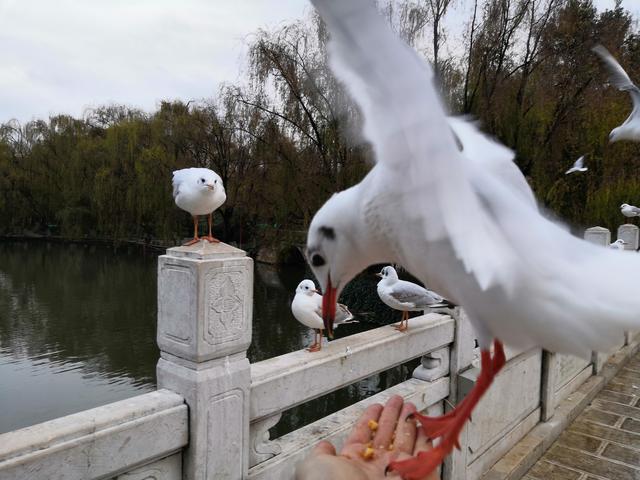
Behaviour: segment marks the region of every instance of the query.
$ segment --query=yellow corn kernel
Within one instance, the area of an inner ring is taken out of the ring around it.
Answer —
[[[378,422],[377,422],[374,420],[369,420],[368,425],[371,431],[376,431],[378,428]]]
[[[375,452],[373,448],[369,447],[367,447],[362,454],[362,457],[367,460],[369,460],[373,458]]]

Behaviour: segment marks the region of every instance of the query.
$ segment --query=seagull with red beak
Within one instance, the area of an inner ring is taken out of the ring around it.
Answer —
[[[324,327],[322,312],[323,299],[312,280],[305,279],[301,282],[296,289],[295,295],[291,305],[291,309],[294,316],[300,323],[310,328],[315,330],[315,334],[314,343],[307,350],[310,352],[315,352],[321,350],[322,344],[322,331]],[[353,323],[357,323],[347,306],[339,303],[335,307],[335,328],[342,324]]]
[[[335,316],[335,302],[344,286],[361,270],[373,263],[396,263],[405,266],[417,279],[464,308],[474,327],[481,352],[481,370],[474,387],[454,410],[439,418],[415,414],[427,436],[441,439],[435,448],[412,459],[391,462],[387,468],[408,480],[423,478],[437,468],[458,443],[459,434],[478,403],[506,362],[502,341],[521,350],[535,347],[589,358],[592,350],[605,351],[622,341],[625,330],[640,330],[640,256],[625,256],[578,239],[540,213],[512,159],[514,154],[467,122],[465,129],[453,132],[434,85],[431,67],[393,33],[385,19],[377,13],[373,0],[311,0],[329,31],[330,67],[362,111],[364,136],[371,144],[376,164],[361,183],[328,199],[312,220],[307,237],[307,258],[324,291],[323,320],[329,333]]]

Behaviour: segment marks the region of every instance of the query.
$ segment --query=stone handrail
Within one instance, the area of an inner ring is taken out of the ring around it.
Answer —
[[[251,365],[251,384],[250,417],[252,421],[276,414],[300,404],[412,359],[447,346],[453,341],[454,331],[454,321],[450,316],[433,313],[411,319],[411,328],[405,332],[397,332],[389,327],[383,327],[329,342],[321,351],[311,354],[303,350],[290,353],[255,363]]]
[[[150,478],[153,472],[160,471],[170,475],[175,471],[179,474],[181,467],[180,450],[188,443],[187,408],[181,396],[166,390],[160,390],[21,429],[0,435],[0,480],[31,479],[52,479],[79,480],[99,478],[115,478],[128,472],[129,478]]]

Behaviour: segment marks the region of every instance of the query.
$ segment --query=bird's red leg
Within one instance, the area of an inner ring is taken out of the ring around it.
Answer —
[[[218,243],[221,241],[212,236],[212,214],[210,213],[208,217],[208,236],[204,238],[211,243]]]
[[[403,331],[407,330],[408,326],[408,315],[409,317],[408,311],[403,311],[402,313],[402,317],[401,322],[397,325],[394,326],[395,329],[399,331]]]
[[[322,335],[321,330],[318,330],[314,329],[314,343],[308,348],[306,349],[310,352],[315,352],[320,350],[321,348]],[[320,341],[318,341],[318,333],[320,336]]]
[[[183,244],[183,246],[189,246],[197,243],[201,240],[198,236],[198,217],[199,216],[195,215],[193,216],[194,222],[194,238],[191,240]]]
[[[443,462],[445,458],[455,447],[459,448],[458,438],[461,431],[476,405],[492,383],[495,376],[506,363],[506,359],[502,343],[495,339],[493,358],[488,350],[481,351],[481,370],[474,387],[455,409],[442,417],[430,417],[415,413],[412,417],[419,420],[421,427],[430,439],[441,438],[440,443],[430,451],[419,453],[416,457],[403,461],[391,462],[387,469],[398,473],[406,480],[420,479],[431,473]]]

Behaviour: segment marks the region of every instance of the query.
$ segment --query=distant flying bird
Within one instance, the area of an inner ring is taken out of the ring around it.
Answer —
[[[423,311],[429,308],[450,307],[453,305],[435,292],[427,290],[421,286],[411,282],[399,279],[397,272],[392,266],[386,266],[376,275],[381,278],[377,285],[377,292],[381,300],[388,306],[396,310],[402,311],[402,318],[400,324],[395,327],[398,331],[405,331],[408,327],[408,311]]]
[[[336,300],[345,285],[368,265],[379,263],[409,265],[418,279],[465,309],[474,327],[481,352],[481,370],[474,387],[452,412],[438,418],[415,414],[428,438],[440,439],[433,449],[408,460],[391,462],[388,467],[406,480],[422,478],[436,469],[457,444],[462,427],[506,361],[502,341],[519,349],[542,347],[550,351],[580,355],[589,358],[592,350],[605,351],[618,343],[626,330],[640,329],[640,294],[640,260],[578,239],[549,220],[523,196],[518,184],[481,165],[483,161],[507,159],[501,153],[507,148],[486,137],[482,158],[474,159],[474,151],[460,152],[438,95],[431,68],[392,32],[386,20],[378,14],[372,0],[311,0],[327,27],[330,40],[328,47],[331,68],[363,113],[363,136],[369,140],[377,163],[360,183],[331,197],[314,216],[307,235],[307,258],[323,289],[323,317],[325,328],[331,330]],[[473,135],[484,136],[472,125],[468,125]]]
[[[640,208],[624,203],[620,206],[621,212],[624,216],[629,218],[634,217],[640,216]]]
[[[193,216],[194,224],[194,235],[193,239],[185,243],[185,246],[192,245],[204,239],[210,242],[220,242],[212,234],[212,213],[226,201],[226,194],[221,177],[212,170],[205,168],[187,168],[173,172],[173,195],[176,206],[188,212]],[[202,215],[208,215],[208,237],[198,237],[198,218]]]
[[[613,129],[609,136],[610,142],[614,142],[620,140],[640,141],[640,90],[631,80],[626,72],[604,46],[600,45],[596,45],[592,50],[599,56],[609,73],[610,82],[619,90],[628,92],[631,98],[633,106],[632,112],[623,124]]]
[[[624,250],[625,250],[625,245],[627,245],[627,242],[622,239],[617,239],[617,240],[611,243],[610,246],[611,249]]]
[[[570,174],[576,172],[584,172],[588,170],[588,168],[584,167],[584,163],[585,155],[583,155],[576,160],[571,168],[566,171],[565,174]]]
[[[311,352],[320,351],[322,342],[322,330],[324,327],[322,316],[322,297],[317,290],[313,281],[306,279],[301,282],[296,289],[296,293],[291,305],[291,309],[294,316],[300,323],[310,328],[315,330],[315,334],[314,343],[307,350]],[[346,306],[342,304],[337,304],[335,326],[337,326],[348,323],[357,323],[353,315]]]

